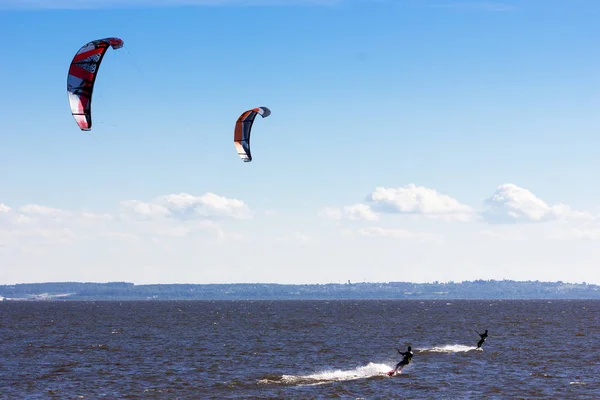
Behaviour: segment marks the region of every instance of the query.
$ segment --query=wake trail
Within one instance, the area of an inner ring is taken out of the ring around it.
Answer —
[[[384,364],[370,362],[368,365],[355,368],[350,370],[332,369],[321,370],[312,374],[304,375],[275,375],[266,377],[257,382],[260,384],[276,384],[301,385],[319,385],[333,382],[346,381],[360,379],[364,379],[376,377],[387,377],[387,372],[394,367]]]
[[[482,349],[477,349],[476,346],[469,346],[458,344],[446,344],[448,345],[436,346],[430,348],[416,349],[420,353],[432,352],[455,353],[473,351],[473,350],[482,351]]]

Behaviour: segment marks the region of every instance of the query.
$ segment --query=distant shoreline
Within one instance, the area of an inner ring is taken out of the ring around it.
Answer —
[[[86,301],[117,300],[121,301],[136,300],[380,300],[587,300],[600,299],[600,285],[581,283],[499,280],[474,280],[476,281],[422,283],[400,282],[371,283],[365,282],[358,283],[300,284],[248,283],[226,284],[146,284],[138,285],[127,282],[109,282],[105,283],[83,282],[61,282],[29,283],[10,285],[0,285],[0,301]]]

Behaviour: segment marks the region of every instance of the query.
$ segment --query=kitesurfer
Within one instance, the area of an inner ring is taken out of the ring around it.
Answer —
[[[477,344],[477,348],[481,348],[481,347],[485,341],[488,335],[488,331],[487,328],[483,334],[478,334],[481,338]]]
[[[396,349],[401,356],[403,356],[403,358],[396,366],[390,375],[397,372],[400,367],[400,372],[402,371],[403,367],[409,364],[413,356],[413,352],[411,350],[411,346],[408,346],[408,351],[406,352],[401,352],[400,349],[396,348]]]

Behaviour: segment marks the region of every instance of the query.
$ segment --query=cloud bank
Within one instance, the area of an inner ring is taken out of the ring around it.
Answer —
[[[305,225],[301,234],[296,225],[280,222],[288,216],[280,211],[255,212],[242,200],[208,192],[203,194],[176,193],[160,196],[148,201],[131,199],[119,202],[114,210],[101,213],[66,210],[38,204],[27,204],[14,208],[0,201],[0,252],[36,252],[51,247],[97,240],[109,240],[141,246],[185,238],[201,238],[205,240],[242,239],[240,232],[229,231],[226,225],[237,221],[247,227],[258,239],[272,238],[284,243],[317,243],[319,225]],[[522,232],[506,230],[511,226],[531,226],[557,222],[562,228],[547,234],[556,239],[600,240],[600,217],[589,212],[576,210],[563,203],[549,204],[528,190],[509,183],[501,185],[477,207],[465,204],[447,194],[428,188],[411,184],[400,187],[377,187],[363,198],[363,202],[339,206],[326,206],[316,212],[320,218],[336,221],[337,231],[347,237],[426,243],[441,243],[446,239],[438,232],[441,226],[452,224],[444,232],[463,232],[461,226],[475,227],[482,238],[495,239],[525,240]],[[263,216],[265,223],[250,222],[258,216]]]
[[[598,219],[592,213],[573,210],[566,204],[560,203],[549,205],[528,190],[513,184],[505,184],[498,186],[494,193],[483,201],[483,209],[478,209],[462,203],[450,196],[425,187],[411,184],[402,187],[394,188],[377,187],[375,191],[365,196],[365,202],[349,206],[333,207],[325,207],[319,211],[319,216],[339,220],[378,220],[382,214],[403,214],[418,215],[448,221],[481,221],[489,223],[524,223],[543,222],[557,220],[571,220],[575,219],[591,221]]]
[[[479,230],[480,237],[495,240],[523,241],[528,239],[522,230],[509,229],[510,225],[514,227],[550,223],[559,223],[560,227],[545,233],[544,237],[559,240],[600,240],[600,216],[584,211],[574,210],[565,203],[549,204],[528,190],[511,183],[498,185],[493,193],[482,201],[479,207],[467,205],[452,197],[432,189],[412,184],[394,188],[378,187],[364,197],[364,202],[347,206],[327,206],[318,211],[318,215],[322,218],[336,221],[340,228],[340,233],[347,237],[363,236],[385,238],[394,238],[398,240],[441,243],[444,239],[442,235],[431,232],[412,232],[407,226],[423,223],[427,220],[437,223],[456,223],[488,227]],[[410,216],[412,220],[393,218],[393,216]],[[458,231],[463,228],[453,225],[453,230]],[[363,226],[356,227],[357,222]]]
[[[254,212],[241,200],[223,197],[210,192],[199,196],[184,193],[172,194],[159,197],[149,202],[134,200],[122,201],[116,211],[109,213],[93,213],[58,209],[36,204],[30,204],[14,209],[4,203],[0,203],[0,252],[11,250],[23,252],[35,252],[58,245],[67,245],[87,240],[98,240],[107,239],[123,241],[132,244],[157,243],[166,238],[187,237],[198,235],[207,235],[212,238],[221,239],[227,237],[220,223],[226,220],[245,220],[253,218]]]
[[[482,278],[563,279],[575,275],[587,281],[597,280],[597,264],[600,260],[600,217],[591,213],[574,209],[563,203],[548,203],[523,187],[508,183],[500,185],[488,196],[470,204],[434,189],[412,184],[399,187],[377,187],[358,202],[312,210],[312,217],[294,209],[254,210],[242,200],[209,192],[201,194],[173,193],[149,199],[127,199],[116,203],[112,209],[99,212],[63,209],[41,204],[14,205],[0,202],[0,282],[70,280],[81,281],[126,280],[138,282],[296,282],[331,282],[340,277],[381,281],[397,279],[420,280]]]

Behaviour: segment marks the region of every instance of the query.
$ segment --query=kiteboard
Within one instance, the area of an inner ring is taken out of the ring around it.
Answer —
[[[388,372],[387,371],[387,375],[391,377],[393,376],[397,376],[397,375],[401,374],[401,371],[397,371],[391,370]]]

